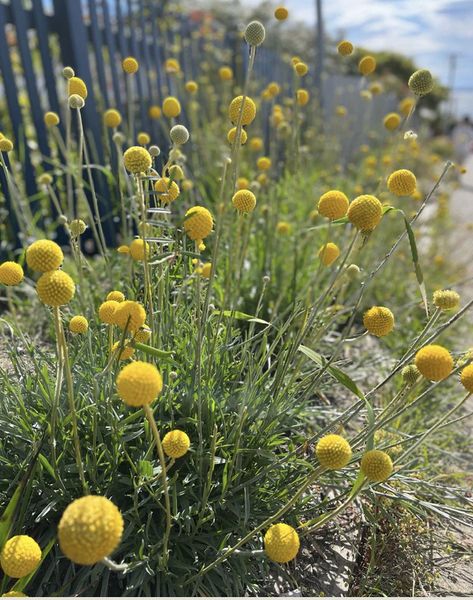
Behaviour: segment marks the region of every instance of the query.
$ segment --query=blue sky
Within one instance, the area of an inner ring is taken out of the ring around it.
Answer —
[[[354,43],[376,50],[390,49],[399,51],[413,57],[420,67],[428,68],[446,84],[448,84],[449,58],[451,54],[457,54],[457,65],[455,81],[454,107],[458,115],[469,114],[473,116],[473,0],[323,0],[324,17],[326,30],[333,36],[338,37],[342,35]],[[315,22],[315,0],[280,0],[290,11],[291,19],[309,22]],[[259,0],[243,0],[244,4],[257,5]]]

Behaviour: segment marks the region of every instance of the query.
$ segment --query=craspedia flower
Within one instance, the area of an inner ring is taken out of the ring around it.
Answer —
[[[256,113],[256,106],[254,102],[251,98],[247,97],[246,96],[244,104],[243,102],[243,96],[237,96],[231,101],[229,108],[229,117],[231,121],[235,124],[237,124],[241,112],[242,112],[241,123],[243,125],[248,125],[255,119]]]
[[[291,224],[285,221],[281,221],[277,223],[276,228],[276,232],[281,235],[285,235],[289,234],[291,230]]]
[[[84,101],[87,97],[88,93],[87,87],[84,81],[80,78],[74,76],[68,80],[68,96],[77,95],[81,97]]]
[[[421,374],[415,364],[411,364],[406,366],[402,369],[401,374],[403,380],[406,384],[410,386],[414,385],[417,381]]]
[[[248,213],[253,211],[256,205],[256,198],[254,194],[249,190],[238,190],[233,196],[232,201],[233,205],[236,209],[242,213]]]
[[[329,242],[320,247],[318,252],[318,256],[324,266],[329,266],[335,262],[340,254],[340,249],[335,243]]]
[[[162,113],[161,107],[160,107],[156,105],[151,105],[148,110],[148,114],[151,119],[156,120],[160,118]]]
[[[83,334],[87,332],[89,326],[88,321],[83,315],[77,315],[72,317],[69,323],[69,329],[72,333]]]
[[[213,226],[213,218],[209,210],[201,206],[196,206],[191,208],[186,212],[184,224],[184,228],[189,238],[198,242],[206,238],[211,233]]]
[[[130,255],[134,261],[143,261],[149,256],[150,250],[149,244],[142,239],[134,239],[129,246]]]
[[[118,394],[125,404],[135,407],[138,407],[151,404],[162,391],[163,383],[160,373],[156,367],[152,364],[140,361],[135,361],[123,368],[118,375],[116,381]]]
[[[171,182],[170,178],[164,177],[157,180],[155,184],[155,189],[157,193],[158,191],[160,201],[165,204],[172,202],[177,199],[180,193],[180,189],[176,182],[174,181]]]
[[[423,376],[427,379],[433,381],[441,381],[449,376],[453,369],[453,360],[449,351],[442,346],[433,344],[434,345],[428,345],[420,349],[415,356],[415,364]]]
[[[65,79],[67,80],[75,76],[74,68],[67,66],[63,69],[62,73]]]
[[[111,290],[113,291],[109,292],[106,298],[107,301],[113,300],[119,303],[123,302],[125,300],[125,296],[121,291],[115,290]]]
[[[118,308],[119,302],[111,299],[107,299],[107,301],[103,302],[98,309],[98,313],[100,321],[107,324],[113,324],[114,322],[113,318],[116,310]]]
[[[289,15],[288,9],[282,6],[280,6],[275,9],[274,14],[275,18],[279,21],[283,21],[287,19]]]
[[[121,245],[117,248],[117,252],[121,254],[129,254],[129,249],[128,245]]]
[[[350,280],[354,280],[358,278],[360,274],[361,270],[359,266],[355,264],[351,264],[346,268],[346,272],[347,276]]]
[[[233,77],[233,71],[230,67],[226,66],[221,66],[218,71],[219,77],[222,81],[228,81],[232,79]]]
[[[303,106],[307,105],[310,99],[310,94],[308,90],[300,88],[301,89],[297,89],[296,94],[297,102],[299,106]]]
[[[85,105],[85,101],[80,95],[76,94],[71,94],[73,95],[69,96],[68,103],[70,108],[73,109],[82,109]]]
[[[139,132],[137,136],[137,143],[143,146],[147,145],[150,143],[151,139],[149,134],[145,132]]]
[[[177,145],[182,145],[186,143],[189,139],[189,132],[185,126],[181,125],[176,125],[171,128],[170,132],[170,136],[173,143]]]
[[[263,141],[261,137],[254,137],[250,139],[249,146],[252,151],[258,151],[262,149],[263,147]]]
[[[389,113],[384,117],[383,122],[383,124],[386,129],[390,131],[393,131],[398,128],[401,122],[401,118],[399,114],[392,112],[393,113]]]
[[[60,267],[64,259],[64,255],[59,245],[52,241],[43,239],[34,242],[26,249],[26,260],[28,267],[34,271],[41,272],[51,271]]]
[[[132,146],[126,150],[123,156],[125,168],[129,171],[135,174],[148,171],[152,165],[152,159],[147,149],[140,146]]]
[[[330,190],[321,196],[318,203],[318,212],[331,220],[339,219],[345,216],[347,212],[349,204],[349,201],[347,197],[343,192],[336,190]]]
[[[390,456],[385,452],[378,450],[370,450],[364,454],[361,460],[361,469],[366,478],[371,482],[382,482],[389,478],[393,470],[393,464]]]
[[[381,306],[375,306],[366,311],[363,317],[363,323],[368,332],[378,337],[382,337],[390,333],[394,327],[394,315],[388,308]]]
[[[194,92],[195,94],[198,90],[198,83],[192,80],[187,82],[186,81],[185,87],[186,91],[193,94]]]
[[[125,302],[118,303],[113,314],[113,323],[119,326],[123,330],[134,332],[136,331],[144,325],[146,318],[146,314],[142,305],[135,301],[123,301]]]
[[[200,274],[205,278],[209,279],[211,274],[212,264],[213,263],[207,262],[202,265]]]
[[[358,229],[364,232],[369,232],[375,229],[381,220],[383,211],[381,202],[374,196],[370,195],[361,195],[354,199],[350,204],[347,213],[349,221]]]
[[[233,144],[236,137],[237,127],[233,127],[228,131],[227,135],[227,139],[230,144]],[[241,128],[240,140],[240,144],[243,145],[247,142],[247,134],[245,130]]]
[[[266,555],[273,561],[279,563],[286,563],[292,560],[296,557],[300,547],[300,542],[299,537],[295,529],[288,525],[283,523],[278,523],[271,526],[267,531],[264,537],[264,547]]]
[[[374,72],[376,68],[376,61],[374,57],[368,55],[363,57],[359,62],[358,67],[359,72],[363,75],[366,76]]]
[[[429,70],[425,69],[421,69],[414,72],[410,77],[408,81],[408,85],[412,92],[418,96],[422,96],[427,94],[432,91],[434,83],[432,76]]]
[[[463,386],[468,392],[473,393],[473,363],[464,368],[461,372],[460,380]]]
[[[179,458],[185,455],[190,447],[190,440],[187,434],[180,430],[172,430],[165,435],[162,442],[163,448],[166,455],[172,458]]]
[[[336,106],[335,111],[336,115],[341,116],[343,117],[347,115],[347,111],[348,112],[346,107],[342,105],[338,105],[340,106]]]
[[[237,189],[247,189],[250,183],[248,179],[244,177],[239,177],[237,180]]]
[[[456,292],[452,290],[438,290],[433,292],[433,302],[436,307],[442,310],[449,310],[458,308],[460,301],[460,295]]]
[[[248,24],[245,30],[244,37],[246,42],[251,46],[255,47],[259,46],[264,42],[265,36],[265,29],[262,23],[255,20]]]
[[[86,223],[83,220],[79,219],[75,219],[70,222],[69,228],[70,232],[73,237],[77,237],[81,235],[86,231],[87,227]]]
[[[0,564],[2,569],[7,576],[18,579],[26,576],[32,573],[38,566],[41,560],[41,549],[35,540],[29,536],[25,535],[18,535],[9,539],[5,544],[0,555]]]
[[[119,361],[127,360],[133,356],[134,352],[134,348],[130,346],[125,345],[122,349],[118,357]],[[118,351],[118,349],[121,345],[120,341],[116,341],[112,346],[111,350],[112,354]]]
[[[12,261],[7,261],[0,264],[0,283],[7,286],[14,286],[19,285],[23,281],[24,275],[23,268],[18,264]]]
[[[305,76],[308,72],[308,68],[307,64],[301,61],[301,62],[296,63],[294,66],[295,71],[300,77]]]
[[[256,164],[258,169],[262,171],[266,171],[270,169],[271,167],[271,160],[269,157],[263,156],[259,158],[258,159]]]
[[[71,277],[63,271],[57,270],[44,272],[39,279],[36,287],[39,298],[45,304],[52,307],[57,307],[68,304],[73,298],[75,291],[75,285]]]
[[[182,168],[178,165],[173,165],[169,167],[168,172],[170,176],[173,180],[174,181],[182,180],[184,177],[184,173]]]
[[[134,335],[133,340],[139,343],[145,343],[150,339],[151,335],[151,330],[149,326],[145,323]]]
[[[169,58],[165,61],[164,65],[166,73],[178,73],[180,70],[180,65],[178,60],[174,58]]]
[[[130,56],[123,59],[122,64],[122,68],[125,73],[129,74],[133,74],[137,72],[139,68],[139,64],[136,58]]]
[[[56,112],[49,111],[45,113],[44,117],[44,121],[47,127],[52,127],[56,126],[60,123],[60,119]]]
[[[387,182],[388,189],[397,196],[410,196],[416,189],[417,183],[416,176],[410,170],[404,169],[395,171],[389,175]]]
[[[338,53],[343,56],[347,56],[352,54],[354,49],[354,47],[352,43],[347,40],[343,40],[338,44],[337,49]]]
[[[91,565],[99,562],[110,555],[119,545],[123,531],[123,519],[119,510],[113,502],[102,496],[89,495],[75,500],[68,505],[61,518],[58,527],[58,538],[61,551],[72,561],[81,565]]]
[[[5,138],[0,139],[0,150],[1,152],[5,152],[7,153],[12,151],[13,149],[13,144],[10,139],[3,137]]]
[[[316,447],[316,454],[320,463],[324,468],[331,469],[339,469],[345,467],[351,459],[352,451],[349,442],[340,435],[333,434],[329,434],[320,439]]]
[[[181,110],[181,106],[179,100],[172,96],[168,96],[170,97],[165,98],[162,105],[162,111],[167,118],[174,118],[180,115]]]
[[[398,106],[399,111],[402,115],[407,116],[411,113],[412,110],[415,105],[415,100],[412,98],[408,97],[401,100]]]
[[[104,123],[107,127],[112,128],[116,128],[121,124],[122,120],[121,115],[119,111],[115,109],[109,109],[105,111],[103,117]]]

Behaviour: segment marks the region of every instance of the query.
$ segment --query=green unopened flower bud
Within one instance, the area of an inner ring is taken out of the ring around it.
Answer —
[[[38,183],[41,185],[49,185],[52,183],[53,179],[53,178],[50,173],[42,173],[38,178]]]
[[[408,85],[412,92],[418,96],[423,96],[427,94],[432,91],[434,83],[432,76],[429,70],[425,69],[421,69],[414,72],[409,79]]]
[[[182,145],[186,143],[189,139],[189,132],[185,126],[181,125],[175,125],[170,131],[170,136],[173,143],[177,145]]]
[[[160,155],[161,151],[159,147],[155,145],[153,145],[149,147],[149,152],[151,156],[156,157]]]
[[[360,270],[359,266],[355,264],[351,264],[346,268],[346,272],[347,276],[350,280],[354,280],[357,279],[360,274]]]
[[[66,216],[61,214],[62,215],[59,215],[57,220],[60,225],[66,225],[68,221],[68,220]]]
[[[407,385],[411,386],[415,384],[418,379],[420,375],[420,371],[415,364],[410,364],[403,368],[401,373],[403,380]]]
[[[63,76],[68,80],[75,76],[75,73],[72,67],[65,67],[63,70]]]
[[[118,145],[123,145],[123,144],[125,140],[125,136],[120,132],[115,132],[112,138],[114,143]]]
[[[81,235],[86,231],[87,227],[86,223],[83,220],[79,219],[74,219],[70,224],[70,232],[73,237],[77,237]]]
[[[85,103],[84,99],[80,96],[77,94],[72,94],[69,98],[69,107],[72,109],[81,109],[84,107]]]
[[[255,47],[259,46],[264,42],[265,36],[265,29],[262,23],[258,21],[252,21],[247,25],[244,36],[247,43],[251,46]]]

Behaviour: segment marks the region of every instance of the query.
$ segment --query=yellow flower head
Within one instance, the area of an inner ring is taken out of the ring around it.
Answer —
[[[303,106],[307,105],[310,99],[310,94],[308,90],[300,88],[296,92],[296,94],[297,102],[299,106]]]
[[[281,235],[285,235],[289,234],[291,230],[291,226],[288,222],[284,221],[281,221],[277,223],[276,228],[276,232]]]
[[[202,277],[209,279],[210,277],[212,266],[213,265],[209,262],[202,264],[200,275],[201,273]]]
[[[182,168],[178,165],[173,165],[169,167],[168,172],[173,181],[178,181],[183,179],[184,177],[184,173]]]
[[[13,143],[8,139],[4,137],[0,140],[0,150],[1,152],[5,152],[7,153],[12,151],[13,149]]]
[[[391,112],[393,113],[389,113],[384,117],[383,122],[383,124],[386,129],[390,131],[393,131],[398,128],[401,122],[401,118],[399,114],[397,113]]]
[[[79,219],[75,219],[70,222],[69,226],[69,230],[72,237],[78,237],[84,233],[86,231],[87,227],[86,223],[83,220]]]
[[[147,149],[140,146],[132,146],[126,150],[123,156],[125,168],[132,173],[138,174],[139,173],[148,171],[152,165],[152,159]]]
[[[125,300],[125,296],[122,292],[117,290],[112,290],[114,291],[109,292],[106,298],[107,301],[113,300],[119,303],[123,302]]]
[[[117,252],[121,254],[129,254],[129,247],[126,245],[121,245],[117,248]]]
[[[68,304],[73,298],[75,291],[75,285],[71,277],[63,271],[57,270],[49,271],[42,274],[37,283],[37,292],[41,301],[48,306],[57,307]]]
[[[122,349],[118,357],[120,361],[128,360],[133,355],[135,350],[132,346],[129,346],[125,345]],[[116,341],[112,346],[111,350],[112,354],[118,351],[118,349],[121,345],[120,341]]]
[[[247,178],[243,177],[239,177],[237,180],[237,189],[244,189],[248,188],[249,184],[249,180]]]
[[[118,375],[116,380],[118,394],[125,404],[135,407],[138,407],[151,404],[158,396],[161,393],[163,385],[162,378],[157,368],[152,364],[140,361],[135,361],[125,366]]]
[[[316,447],[316,454],[321,466],[327,469],[340,469],[346,466],[350,460],[352,455],[352,451],[349,442],[339,435],[333,434],[329,434],[320,439]]]
[[[377,450],[370,450],[364,454],[361,460],[361,469],[366,478],[371,482],[382,482],[389,478],[393,470],[393,464],[389,455],[383,451]]]
[[[165,435],[162,442],[163,448],[166,455],[172,458],[179,458],[185,455],[190,447],[190,440],[187,434],[180,430],[172,430]]]
[[[352,54],[354,49],[354,47],[352,43],[347,40],[343,40],[338,44],[337,49],[339,54],[343,56],[347,56]]]
[[[84,81],[80,78],[74,76],[68,80],[68,96],[75,95],[79,95],[84,101],[87,97],[88,93],[87,87]]]
[[[58,269],[64,260],[64,255],[59,245],[52,241],[43,239],[32,243],[26,250],[26,263],[31,270],[39,272],[44,272]]]
[[[133,57],[130,56],[125,58],[122,62],[122,68],[125,73],[129,74],[133,74],[137,72],[139,68],[139,62]]]
[[[49,111],[45,113],[44,117],[44,121],[47,127],[52,127],[56,126],[60,123],[60,119],[56,112]]]
[[[433,381],[441,381],[449,376],[453,369],[453,360],[449,351],[440,345],[427,345],[418,351],[415,357],[415,364],[423,376],[427,379]]]
[[[88,321],[85,316],[79,315],[75,315],[77,316],[72,317],[69,323],[69,329],[72,333],[83,334],[87,332],[89,326]]]
[[[174,118],[178,116],[181,112],[181,106],[179,100],[172,96],[168,96],[170,97],[165,98],[162,105],[162,111],[167,118]]]
[[[23,268],[18,264],[14,262],[10,261],[5,262],[0,264],[0,284],[8,286],[14,286],[19,285],[23,281],[24,275]]]
[[[368,232],[374,230],[381,220],[383,211],[381,202],[374,196],[370,195],[361,195],[354,199],[350,204],[347,213],[349,221],[358,229],[364,232]]]
[[[337,105],[335,111],[338,116],[342,116],[342,117],[347,115],[347,109],[346,107],[342,105]]]
[[[107,127],[112,128],[116,128],[121,124],[122,120],[121,114],[118,110],[114,109],[109,109],[105,111],[103,117],[104,123]]]
[[[168,58],[165,62],[164,66],[167,73],[176,73],[180,72],[180,65],[178,60],[173,58]]]
[[[471,364],[467,366],[461,371],[461,383],[468,392],[473,393],[473,364]]]
[[[242,189],[244,190],[238,190],[233,196],[232,201],[233,205],[239,212],[244,213],[248,213],[253,211],[256,205],[256,198],[254,194],[249,190]]]
[[[321,196],[318,203],[318,211],[321,215],[333,220],[339,219],[345,216],[347,212],[349,204],[349,201],[347,197],[343,192],[336,190],[330,190]]]
[[[237,127],[233,127],[228,131],[227,136],[227,141],[231,144],[235,143],[234,142],[236,137]],[[245,130],[241,128],[240,140],[240,144],[243,145],[247,142],[247,134]]]
[[[404,116],[408,116],[412,110],[415,104],[415,102],[414,98],[409,97],[402,99],[399,104],[398,107],[399,112]]]
[[[160,118],[162,113],[161,107],[157,105],[151,105],[148,110],[148,114],[151,119],[156,120]]]
[[[336,261],[340,254],[340,249],[335,243],[329,242],[320,247],[318,252],[318,256],[324,266],[329,266]]]
[[[376,61],[374,57],[368,55],[363,57],[359,62],[358,67],[360,73],[364,76],[366,76],[374,72],[376,68]]]
[[[394,327],[394,315],[388,308],[380,306],[375,306],[366,311],[363,317],[363,323],[368,332],[378,337],[382,337],[390,333]]]
[[[263,141],[261,137],[254,137],[250,139],[249,146],[252,151],[258,151],[262,149],[263,147]]]
[[[204,239],[212,232],[213,224],[213,218],[209,210],[201,206],[196,206],[191,208],[186,212],[184,224],[184,228],[189,238],[199,243]]]
[[[0,555],[0,564],[2,569],[7,576],[18,579],[26,576],[32,573],[37,568],[41,561],[41,549],[35,540],[29,536],[25,535],[17,535],[7,540]]]
[[[100,321],[107,324],[113,324],[114,322],[113,317],[116,310],[120,302],[111,299],[107,299],[107,301],[103,302],[98,309],[98,313]]]
[[[186,91],[192,94],[196,93],[198,90],[198,85],[195,81],[191,80],[191,81],[186,82],[185,87]]]
[[[268,91],[272,97],[274,97],[278,95],[281,91],[281,89],[280,85],[276,82],[270,82],[267,87]]]
[[[120,543],[123,531],[123,519],[119,510],[109,499],[101,496],[88,495],[75,500],[67,506],[60,520],[58,527],[58,537],[60,548],[67,558],[80,565],[92,565],[101,561],[115,550]]]
[[[231,68],[227,66],[224,66],[220,67],[218,72],[220,80],[225,81],[230,81],[233,77],[233,72]]]
[[[275,9],[274,14],[275,18],[279,21],[283,21],[287,19],[289,15],[288,9],[282,6],[280,6]]]
[[[137,136],[137,143],[143,146],[150,144],[151,139],[149,134],[145,132],[139,132]]]
[[[436,290],[433,295],[433,302],[436,307],[442,310],[448,310],[457,309],[459,305],[460,301],[460,295],[456,292],[452,290]]]
[[[295,72],[300,76],[305,76],[308,72],[308,67],[306,63],[303,62],[299,62],[294,65]]]
[[[235,124],[237,124],[241,112],[242,112],[241,125],[248,125],[255,119],[256,113],[256,106],[254,102],[251,98],[247,97],[246,96],[244,104],[243,102],[243,96],[237,96],[231,101],[229,108],[229,117],[231,121]]]
[[[145,257],[149,257],[150,249],[149,244],[138,238],[139,239],[134,239],[131,243],[129,247],[130,255],[134,261],[144,261]]]
[[[146,313],[142,305],[135,301],[123,301],[125,302],[118,303],[113,314],[113,323],[117,325],[119,328],[128,332],[135,332],[144,325],[146,318]]]
[[[264,537],[264,547],[266,555],[273,561],[279,563],[286,563],[292,560],[297,556],[300,546],[300,542],[299,537],[295,529],[288,525],[283,523],[278,523],[271,526],[267,531]]]
[[[145,323],[134,335],[133,340],[139,343],[146,343],[149,339],[151,335],[151,330],[147,324]]]
[[[262,171],[266,171],[270,169],[271,167],[271,160],[269,157],[263,156],[257,159],[257,168]]]
[[[167,177],[163,177],[156,181],[155,186],[155,190],[159,195],[159,200],[164,204],[168,204],[173,201],[177,199],[180,193],[180,189],[176,182]]]

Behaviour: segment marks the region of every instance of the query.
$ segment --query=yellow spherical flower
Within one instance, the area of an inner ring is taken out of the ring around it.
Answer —
[[[118,357],[120,361],[127,360],[134,354],[134,348],[130,346],[125,346],[120,353]],[[118,351],[118,349],[121,345],[121,341],[116,341],[112,346],[111,350],[112,354]]]
[[[348,463],[352,455],[352,451],[349,442],[339,435],[333,434],[329,434],[320,439],[316,447],[316,454],[320,463],[324,468],[331,469],[339,469],[345,467]]]
[[[138,174],[139,173],[148,171],[152,165],[152,159],[147,149],[140,146],[132,146],[126,150],[123,156],[125,168],[132,173]]]
[[[450,310],[458,308],[460,301],[460,295],[456,292],[452,290],[436,290],[433,295],[433,302],[436,307],[442,310]]]
[[[261,137],[252,137],[249,142],[249,146],[252,151],[258,151],[262,149],[263,147],[263,141]]]
[[[213,218],[209,210],[201,206],[196,206],[191,208],[186,212],[184,224],[184,228],[190,239],[199,242],[207,237],[211,233],[213,226]]]
[[[359,62],[358,67],[359,71],[362,75],[366,76],[374,72],[376,68],[376,61],[374,57],[368,55],[363,57]]]
[[[87,227],[86,223],[83,220],[79,219],[75,219],[71,221],[69,225],[69,229],[71,236],[76,237],[80,236],[81,235],[86,231]]]
[[[237,186],[236,184],[237,189],[244,189],[248,188],[249,184],[249,180],[247,178],[243,177],[239,177],[237,180]]]
[[[375,306],[366,311],[363,317],[363,323],[368,332],[378,337],[382,337],[390,333],[394,327],[394,315],[388,308],[380,306]]]
[[[178,165],[173,165],[169,167],[168,172],[173,181],[178,181],[183,179],[184,177],[184,173],[182,168]]]
[[[68,505],[61,518],[58,527],[58,538],[61,551],[72,561],[81,565],[92,565],[101,561],[115,550],[120,543],[123,531],[123,519],[119,510],[109,499],[101,496],[88,495],[75,500]]]
[[[210,262],[206,262],[208,263],[203,264],[201,268],[201,272],[200,274],[205,278],[210,278],[211,271],[212,267],[212,265]]]
[[[273,561],[279,563],[286,563],[292,560],[296,557],[300,547],[300,541],[296,530],[287,524],[282,523],[278,523],[271,526],[267,531],[264,537],[264,547],[266,555]]]
[[[256,205],[256,198],[254,194],[249,190],[242,189],[244,190],[238,190],[233,196],[232,201],[233,205],[236,209],[242,213],[248,213],[253,211]]]
[[[262,171],[266,171],[270,169],[271,167],[271,160],[269,157],[263,156],[258,159],[256,165],[257,163],[257,168]]]
[[[181,112],[181,106],[179,100],[172,96],[168,96],[170,97],[165,98],[162,105],[162,110],[165,116],[169,118],[174,118],[178,116]]]
[[[126,245],[121,245],[117,248],[117,252],[121,254],[129,254],[129,247]]]
[[[294,65],[295,72],[300,76],[305,76],[308,72],[308,67],[306,63],[302,62],[299,62]]]
[[[118,394],[125,404],[135,407],[138,407],[151,404],[162,391],[163,383],[160,373],[156,367],[152,364],[140,361],[136,361],[129,364],[122,369],[118,375],[116,380]]]
[[[282,221],[281,221],[277,223],[276,228],[276,232],[281,235],[285,235],[289,234],[291,230],[291,226],[288,222]]]
[[[411,112],[415,104],[415,102],[414,98],[413,98],[408,97],[401,100],[398,106],[398,109],[401,114],[405,116],[408,116]]]
[[[122,292],[117,290],[112,290],[114,291],[109,292],[106,298],[107,301],[113,300],[119,303],[123,302],[125,300],[125,296]]]
[[[343,40],[338,44],[337,49],[338,53],[343,56],[347,56],[352,54],[354,49],[354,47],[352,43],[347,40]]]
[[[386,129],[390,131],[393,131],[398,128],[401,122],[401,118],[399,114],[392,112],[393,113],[389,113],[384,117],[383,122],[383,124]]]
[[[107,324],[114,324],[114,314],[120,303],[115,300],[107,300],[101,304],[98,310],[98,313],[100,321]]]
[[[47,127],[52,127],[56,126],[60,123],[60,119],[56,112],[49,111],[45,113],[44,117],[44,121]]]
[[[34,271],[43,272],[50,271],[59,268],[65,258],[59,245],[52,241],[43,239],[32,243],[26,250],[26,262],[29,268]]]
[[[134,332],[141,328],[144,324],[146,319],[146,313],[142,305],[135,301],[123,301],[125,302],[118,303],[113,314],[113,323],[119,326],[123,330]]]
[[[408,81],[408,85],[412,92],[418,96],[422,96],[427,94],[432,91],[434,83],[433,78],[430,72],[426,69],[421,69],[414,72],[410,77]]]
[[[241,123],[243,125],[248,125],[255,119],[256,115],[256,106],[254,102],[251,98],[247,97],[246,96],[244,104],[243,102],[243,96],[237,96],[231,101],[229,108],[229,117],[231,121],[235,124],[237,124],[241,112],[242,112]]]
[[[180,458],[186,454],[190,447],[190,440],[187,434],[180,430],[172,430],[165,435],[162,441],[163,448],[166,455],[172,458]]]
[[[226,66],[221,66],[218,71],[219,77],[222,81],[230,81],[233,77],[233,71],[230,67]]]
[[[318,252],[318,256],[324,266],[329,266],[336,261],[340,254],[340,249],[335,243],[329,242],[321,246]]]
[[[287,19],[289,15],[288,9],[282,6],[280,6],[275,9],[274,14],[275,18],[279,21],[283,21]]]
[[[79,95],[84,101],[87,97],[88,93],[87,87],[85,83],[81,78],[77,77],[73,77],[68,80],[68,96],[75,95]]]
[[[195,81],[191,80],[191,81],[186,82],[185,87],[186,91],[192,94],[197,92],[198,90],[198,85]]]
[[[424,377],[432,381],[441,381],[449,376],[453,369],[453,359],[449,351],[442,346],[433,344],[434,345],[428,345],[419,350],[415,357],[415,364]]]
[[[24,275],[23,268],[18,264],[14,262],[10,261],[6,261],[0,265],[0,283],[7,286],[14,286],[18,285],[23,281]]]
[[[133,57],[130,56],[125,58],[122,62],[122,68],[125,73],[129,74],[133,74],[137,72],[139,68],[139,64],[137,60]]]
[[[183,191],[189,191],[193,189],[193,185],[194,185],[192,181],[187,179],[184,179],[182,182],[182,187]]]
[[[338,105],[337,107],[336,105],[335,111],[336,115],[341,116],[343,117],[347,115],[347,109],[346,107],[342,105]]]
[[[143,241],[144,240],[139,238],[133,240],[129,246],[130,254],[133,260],[138,261],[144,261],[146,256],[148,258],[150,251],[150,247],[148,243]]]
[[[267,88],[272,97],[274,97],[278,95],[281,91],[281,89],[280,85],[276,82],[272,82],[268,84]]]
[[[235,140],[236,136],[237,129],[238,128],[234,127],[228,131],[227,135],[227,139],[230,144],[233,144]],[[247,134],[245,130],[241,128],[240,140],[240,144],[243,145],[247,142]]]
[[[0,151],[3,152],[11,152],[13,149],[13,143],[8,139],[4,137],[0,140]]]
[[[105,111],[103,117],[104,123],[107,127],[112,128],[116,128],[121,124],[122,120],[121,114],[118,110],[114,109],[109,109]]]
[[[180,72],[180,65],[178,60],[173,58],[169,58],[165,61],[164,66],[166,73],[176,73]]]
[[[156,181],[155,185],[155,189],[159,194],[159,198],[162,203],[167,204],[177,199],[180,193],[180,189],[176,182],[174,181],[171,182],[170,178],[164,177]]]
[[[137,136],[137,140],[138,144],[143,145],[147,145],[150,143],[151,139],[149,134],[145,132],[139,132]]]
[[[461,371],[461,383],[466,390],[471,393],[473,393],[473,364],[471,364],[467,366]]]
[[[370,450],[364,454],[361,460],[361,469],[366,478],[371,482],[382,482],[389,478],[393,470],[393,464],[389,455],[383,451],[377,450]]]
[[[383,211],[381,202],[374,196],[370,195],[361,195],[354,199],[350,204],[347,213],[349,221],[358,229],[364,232],[368,232],[374,230],[381,220]]]
[[[32,573],[37,568],[41,561],[41,549],[35,540],[29,536],[25,535],[18,535],[9,539],[5,544],[0,555],[0,564],[2,569],[7,576],[18,579],[26,576]]]
[[[299,106],[303,106],[307,105],[310,99],[310,94],[308,90],[300,88],[296,92],[296,94],[297,102]]]
[[[134,335],[133,340],[139,343],[145,343],[150,339],[151,335],[151,330],[147,324],[145,323]]]
[[[57,307],[68,304],[73,298],[75,291],[75,285],[71,277],[63,271],[59,270],[44,272],[37,282],[37,292],[40,299],[44,304],[53,307]]]
[[[156,120],[160,118],[162,113],[162,111],[160,107],[156,105],[151,105],[148,110],[148,114],[151,119]]]
[[[318,212],[322,215],[332,220],[340,219],[346,215],[349,205],[349,201],[347,197],[343,192],[336,190],[330,190],[321,196],[318,203]]]
[[[79,315],[75,315],[77,316],[72,317],[69,323],[69,330],[73,333],[83,334],[87,332],[89,326],[88,321],[85,316]]]

